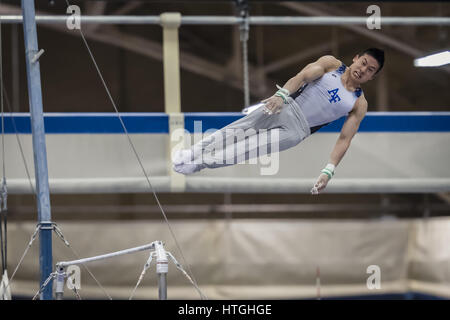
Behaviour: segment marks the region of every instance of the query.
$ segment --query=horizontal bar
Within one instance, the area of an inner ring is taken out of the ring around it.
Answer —
[[[314,17],[292,16],[252,16],[248,18],[249,25],[323,25],[366,25],[369,16],[318,16]],[[159,16],[106,16],[94,15],[92,16],[80,16],[80,22],[83,24],[132,24],[139,25],[146,24],[161,25],[161,20]],[[446,17],[385,17],[381,16],[380,21],[381,25],[450,25],[450,18]],[[243,18],[234,16],[181,16],[181,25],[237,25],[244,22]],[[70,15],[37,15],[36,22],[40,24],[50,24],[65,23]],[[18,23],[22,23],[22,16],[18,15],[0,15],[0,22],[9,24]]]
[[[141,246],[123,250],[93,257],[76,260],[64,262],[59,262],[55,265],[62,267],[66,267],[71,265],[75,265],[82,264],[90,262],[95,261],[111,258],[127,254],[129,254],[141,251],[154,249],[156,247],[155,246],[153,241],[152,243]]]
[[[225,193],[229,192],[246,193],[303,193],[310,194],[311,186],[315,183],[315,179],[263,178],[240,178],[218,177],[205,177],[193,176],[186,178],[186,192],[200,192]],[[342,178],[343,179],[335,178],[327,187],[323,193],[354,193],[358,194],[367,193],[427,193],[450,192],[450,178],[365,178],[356,179]]]
[[[311,179],[281,178],[272,177],[268,178],[248,178],[193,176],[186,176],[186,192],[205,193],[287,193],[310,194],[311,187],[316,183],[316,178]],[[335,193],[342,194],[353,193],[357,194],[368,193],[431,193],[450,192],[450,178],[339,178],[334,178],[323,193]],[[49,179],[51,194],[84,194],[107,193],[148,193],[148,181],[144,178],[92,178],[88,179]],[[8,190],[10,194],[27,194],[31,193],[28,179],[8,179]],[[157,192],[171,192],[169,176],[156,176],[151,178],[152,184]]]
[[[360,125],[359,132],[450,132],[450,112],[368,112]],[[45,130],[47,134],[123,134],[123,129],[116,113],[44,113]],[[169,134],[169,119],[166,113],[122,113],[120,114],[129,133],[134,134]],[[203,132],[212,129],[219,129],[245,116],[241,113],[236,112],[212,113],[185,113],[185,128],[188,132],[194,133],[196,123]],[[31,134],[30,117],[28,113],[5,114],[5,134],[16,134],[15,128],[19,134]],[[345,116],[320,129],[318,133],[333,132],[339,132],[345,120]],[[12,120],[14,118],[15,129]]]
[[[386,205],[379,203],[301,203],[284,204],[276,203],[244,204],[236,203],[234,204],[164,204],[164,210],[166,214],[187,214],[191,215],[208,214],[217,214],[233,212],[233,214],[248,213],[298,213],[321,212],[332,212],[343,211],[355,213],[379,212],[385,210],[393,212],[401,211],[420,212],[428,208],[434,212],[449,212],[449,205],[444,203],[432,203],[428,204],[420,203],[390,203]],[[127,214],[134,215],[160,214],[161,211],[158,205],[144,205],[134,204],[132,205],[52,205],[52,212],[61,215],[71,215],[75,212],[79,215],[100,216],[102,217]],[[31,206],[15,206],[13,214],[18,215],[35,214],[35,207]]]
[[[255,25],[350,25],[366,25],[369,17],[345,16],[340,16],[334,17],[328,16],[306,17],[270,17],[250,17],[250,24]],[[442,17],[385,17],[381,16],[380,21],[381,25],[450,25],[450,18]]]

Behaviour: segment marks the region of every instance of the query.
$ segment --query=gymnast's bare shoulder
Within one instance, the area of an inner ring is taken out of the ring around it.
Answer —
[[[321,56],[315,63],[319,65],[324,69],[326,73],[337,69],[342,65],[342,61],[331,55],[323,55],[325,56]]]

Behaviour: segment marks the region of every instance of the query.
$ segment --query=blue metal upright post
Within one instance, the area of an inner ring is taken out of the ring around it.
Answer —
[[[40,228],[40,251],[39,255],[40,269],[40,285],[42,285],[52,272],[52,229],[48,175],[45,135],[42,101],[41,83],[39,61],[36,57],[38,51],[37,32],[36,28],[34,0],[22,0],[23,25],[25,44],[28,87],[31,119],[33,149],[34,157],[37,199],[38,217]],[[41,294],[40,300],[52,300],[52,282],[49,283]]]

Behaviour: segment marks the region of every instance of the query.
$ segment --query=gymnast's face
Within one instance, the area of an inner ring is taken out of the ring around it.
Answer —
[[[377,60],[368,54],[365,54],[361,56],[356,55],[353,59],[353,64],[349,67],[350,71],[350,77],[355,81],[359,83],[364,83],[368,81],[373,79],[379,67]]]

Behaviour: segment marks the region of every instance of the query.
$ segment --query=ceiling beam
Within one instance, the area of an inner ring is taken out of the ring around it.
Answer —
[[[436,196],[444,201],[448,204],[450,205],[450,192],[446,192],[448,193],[437,193]]]
[[[130,1],[115,11],[110,14],[113,15],[124,15],[136,9],[143,4],[142,2]]]
[[[92,2],[88,1],[87,3],[86,1],[86,14],[89,15],[101,15],[105,13],[105,11],[107,3],[104,1],[98,1]],[[86,32],[91,32],[99,28],[100,24],[88,24],[83,27]]]
[[[312,57],[317,58],[327,52],[332,52],[332,42],[328,42],[313,46],[306,49],[278,60],[265,65],[263,70],[267,73],[274,72],[287,67],[308,59]],[[354,40],[354,36],[345,36],[338,40],[340,44],[345,44]]]
[[[90,1],[86,2],[86,11],[87,15],[103,15],[105,12],[107,3],[104,1],[97,1],[93,2]]]
[[[394,37],[383,34],[375,30],[370,30],[365,27],[353,25],[344,25],[340,27],[353,31],[355,33],[356,33],[376,41],[399,51],[414,58],[421,57],[427,55],[428,53]],[[333,7],[332,12],[324,8],[320,9],[316,6],[309,5],[298,3],[283,2],[279,4],[300,13],[315,16],[346,16],[350,15],[348,12]],[[443,67],[439,69],[444,71],[450,74],[450,67]]]
[[[93,40],[118,47],[123,48],[135,53],[160,61],[162,61],[162,45],[158,42],[123,32],[112,26],[101,28],[101,31],[97,30],[92,31],[88,30],[84,31],[84,34],[87,39]],[[180,67],[184,69],[212,80],[220,82],[239,90],[243,92],[243,84],[241,78],[230,73],[228,68],[224,65],[211,62],[204,58],[185,52],[180,52]],[[260,95],[259,85],[254,66],[250,64],[249,68],[250,78],[250,93],[258,98],[263,98],[266,96]],[[42,24],[43,27],[74,36],[79,36],[78,30],[70,30],[63,25],[53,24]],[[4,14],[21,15],[21,8],[12,5],[0,4],[0,9]],[[46,12],[36,11],[40,15],[49,15]],[[264,80],[272,86],[274,81]]]

